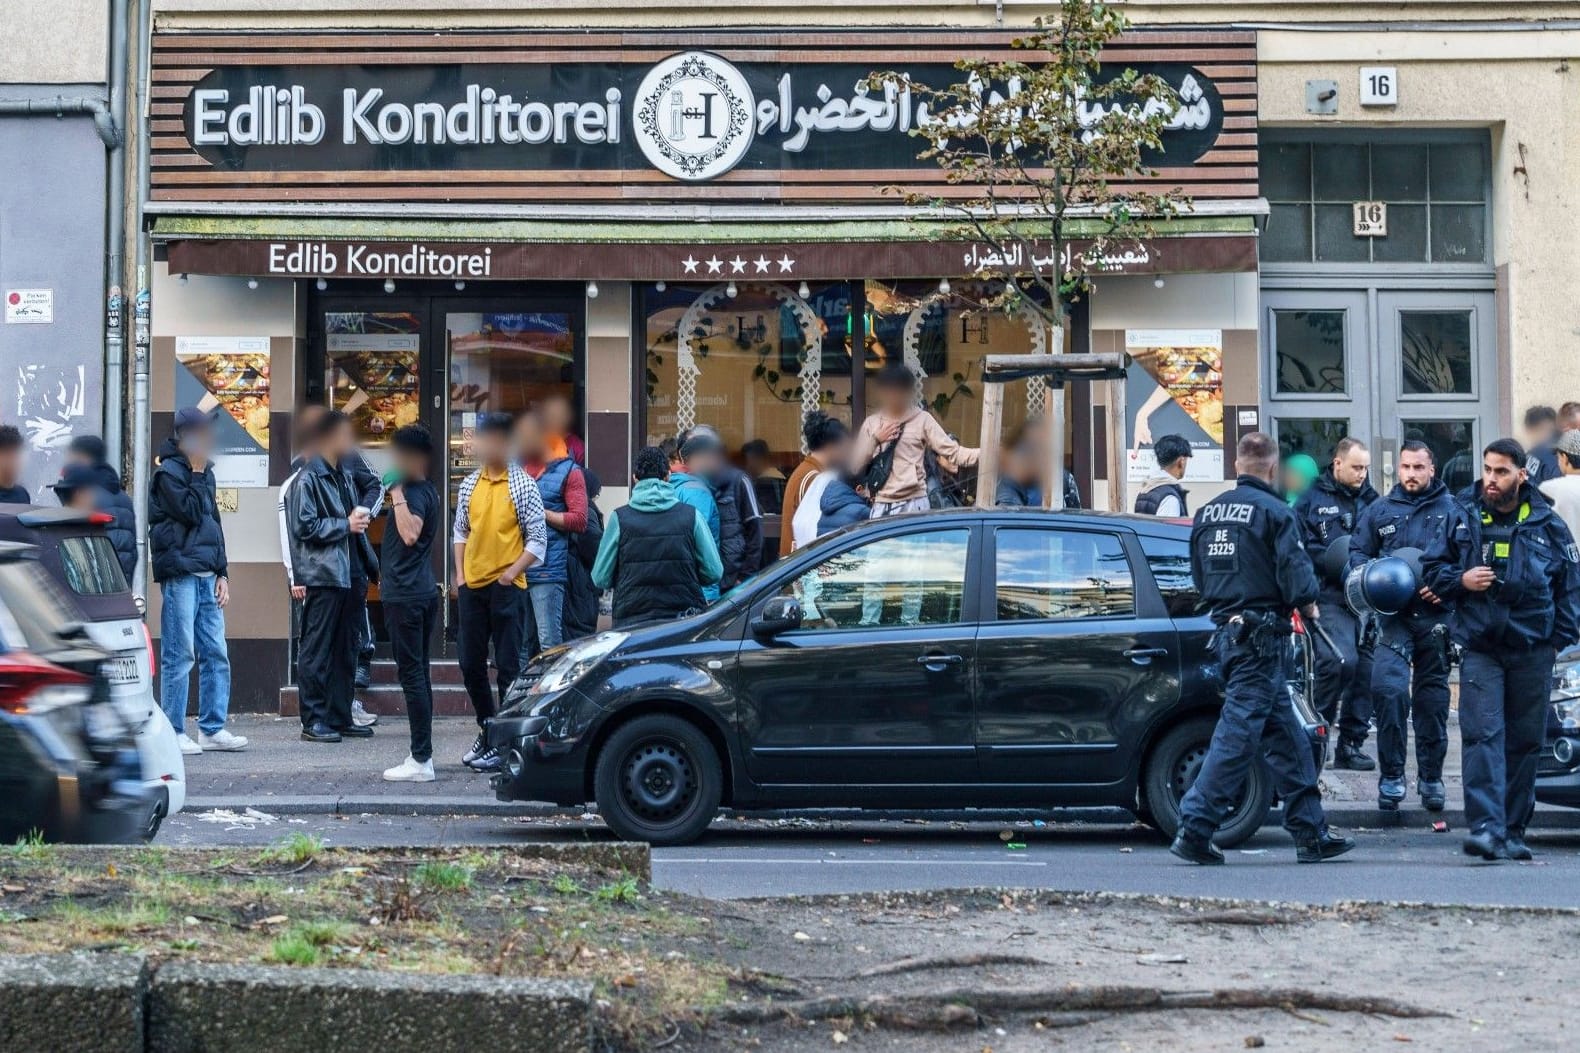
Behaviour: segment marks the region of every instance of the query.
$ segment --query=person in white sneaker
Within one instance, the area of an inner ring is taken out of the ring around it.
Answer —
[[[432,692],[429,669],[429,645],[435,630],[439,607],[438,586],[431,559],[434,541],[443,517],[439,494],[428,478],[433,446],[428,430],[416,424],[399,428],[391,439],[394,467],[385,480],[390,521],[385,526],[380,555],[381,600],[409,720],[410,753],[404,762],[383,772],[385,781],[427,782],[435,779],[432,757]]]

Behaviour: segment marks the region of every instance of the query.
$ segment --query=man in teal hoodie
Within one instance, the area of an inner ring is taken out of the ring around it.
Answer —
[[[600,589],[613,589],[613,626],[618,628],[643,622],[680,617],[707,606],[706,587],[713,586],[715,596],[723,568],[716,541],[701,512],[681,499],[672,486],[667,456],[658,447],[647,447],[639,451],[634,462],[634,487],[629,504],[616,510],[607,522],[592,572],[593,583]]]
[[[724,448],[717,436],[707,432],[698,432],[688,437],[678,452],[684,470],[670,472],[669,485],[679,501],[694,508],[707,525],[716,549],[720,546],[721,518],[712,489],[707,480],[724,456]],[[718,584],[708,584],[703,589],[705,599],[710,603],[719,598]]]

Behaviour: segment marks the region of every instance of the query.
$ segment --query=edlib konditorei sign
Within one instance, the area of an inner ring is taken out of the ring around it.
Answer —
[[[775,197],[839,197],[826,191],[798,194],[798,188],[851,183],[868,198],[890,177],[937,179],[937,163],[918,157],[926,142],[913,133],[937,119],[922,96],[900,85],[866,86],[873,71],[896,68],[913,82],[941,88],[961,79],[953,60],[1005,50],[1010,34],[819,34],[673,36],[692,45],[670,51],[663,34],[588,36],[573,50],[558,36],[413,36],[403,50],[400,37],[327,35],[310,62],[298,47],[274,46],[267,35],[237,37],[237,47],[183,50],[180,35],[162,35],[155,49],[155,93],[180,100],[180,121],[163,121],[156,147],[155,197],[205,196],[205,188],[252,187],[244,197],[270,197],[269,175],[292,172],[296,200],[347,176],[331,198],[395,197],[421,187],[424,172],[462,198],[487,198],[490,183],[506,197],[533,197],[529,186],[556,186],[560,197],[662,197],[665,182],[701,187],[721,183],[779,184]],[[1254,42],[1250,34],[1203,34],[1198,48],[1183,33],[1137,34],[1118,47],[1112,75],[1132,67],[1164,77],[1181,98],[1164,135],[1164,149],[1148,161],[1177,175],[1197,169],[1215,185],[1247,181],[1244,145],[1254,145]],[[1103,115],[1102,103],[1089,103],[1084,113],[1094,123]],[[365,172],[385,177],[365,185],[354,177]],[[1014,85],[994,85],[988,91],[1012,96]],[[1253,159],[1247,194],[1255,197]]]

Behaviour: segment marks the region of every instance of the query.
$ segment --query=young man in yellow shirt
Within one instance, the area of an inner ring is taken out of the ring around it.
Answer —
[[[473,444],[482,466],[466,477],[459,489],[452,537],[458,618],[458,657],[463,680],[480,726],[493,715],[518,673],[526,600],[526,569],[544,561],[547,538],[544,511],[538,487],[510,453],[513,419],[507,414],[486,414],[478,424]],[[481,731],[462,761],[478,772],[498,771],[502,761],[499,749],[488,749]],[[498,701],[488,680],[487,665],[491,643],[497,672]]]

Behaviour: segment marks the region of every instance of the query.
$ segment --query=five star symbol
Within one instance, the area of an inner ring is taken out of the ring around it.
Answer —
[[[725,265],[729,264],[729,274],[746,274],[748,265],[754,268],[752,273],[761,274],[768,274],[774,264],[778,264],[778,274],[791,274],[797,261],[786,253],[782,254],[778,259],[771,259],[764,253],[760,253],[756,259],[748,259],[739,254],[729,259],[722,259],[716,253],[705,260],[698,260],[694,253],[688,253],[687,257],[680,261],[685,274],[695,274],[699,272],[699,267],[705,264],[709,275],[723,274]]]
[[[732,273],[744,273],[746,262],[741,256],[737,255],[734,259],[730,260],[731,269]]]
[[[683,265],[686,274],[695,273],[700,262],[693,255],[689,254],[685,260],[681,261]]]
[[[753,262],[756,268],[756,273],[765,273],[767,272],[771,262],[766,256],[761,255]]]
[[[794,265],[795,261],[786,254],[776,261],[779,265],[781,273],[790,273]]]
[[[708,274],[720,273],[724,262],[715,255],[706,261],[708,268]]]

